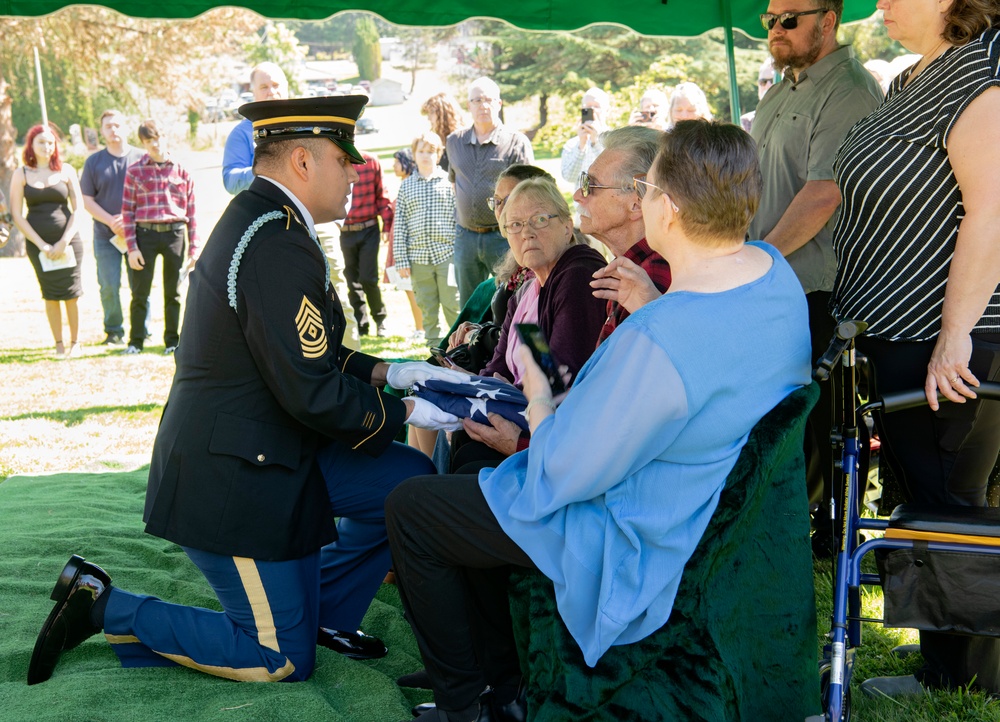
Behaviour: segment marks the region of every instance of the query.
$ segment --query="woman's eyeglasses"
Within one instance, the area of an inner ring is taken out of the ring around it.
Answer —
[[[675,213],[679,212],[679,209],[667,192],[661,188],[645,180],[646,174],[638,174],[633,177],[633,187],[640,199],[644,198],[649,188],[654,188],[658,190],[670,201],[672,209]]]
[[[588,197],[594,190],[603,189],[628,190],[629,189],[618,186],[602,185],[594,182],[588,173],[585,171],[580,174],[578,182],[578,186],[583,197]]]
[[[531,217],[526,221],[513,221],[505,225],[504,229],[508,236],[512,234],[519,234],[528,226],[535,230],[540,230],[549,226],[551,219],[559,217],[559,214],[540,214]]]
[[[828,8],[821,8],[807,11],[795,12],[788,12],[779,14],[767,13],[761,14],[760,18],[763,28],[768,31],[772,30],[775,24],[780,24],[783,29],[788,30],[793,30],[797,28],[798,24],[798,18],[802,16],[830,12]]]
[[[504,204],[510,195],[502,197],[496,196],[492,196],[487,199],[487,204],[491,211],[495,211],[499,210]]]

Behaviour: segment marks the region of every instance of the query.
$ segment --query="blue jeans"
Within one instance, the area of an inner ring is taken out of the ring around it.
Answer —
[[[498,230],[487,233],[476,233],[465,228],[457,224],[454,248],[454,262],[461,307],[465,305],[471,297],[477,286],[493,274],[493,268],[509,249],[509,244]]]
[[[95,222],[93,246],[100,292],[100,298],[104,314],[104,330],[107,335],[124,336],[123,313],[120,296],[122,267],[125,267],[130,290],[132,286],[132,273],[127,264],[126,256],[119,252],[110,242],[111,235],[105,230],[100,230]],[[149,317],[147,312],[146,325],[146,335],[148,335]],[[101,224],[101,229],[107,228]]]

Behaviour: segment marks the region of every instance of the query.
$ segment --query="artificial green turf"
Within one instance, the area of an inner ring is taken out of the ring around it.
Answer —
[[[180,668],[122,669],[102,634],[63,655],[50,681],[29,687],[24,680],[37,632],[52,606],[48,596],[65,561],[75,552],[104,567],[120,588],[155,595],[168,601],[220,609],[212,590],[178,546],[144,533],[141,518],[146,482],[146,469],[135,472],[12,477],[0,484],[0,721],[139,722],[221,720],[236,722],[308,721],[341,722],[393,721],[408,719],[414,702],[431,700],[428,692],[398,689],[394,678],[422,667],[414,638],[403,618],[395,588],[384,584],[367,615],[362,628],[386,641],[390,654],[381,660],[358,662],[318,647],[316,670],[308,681],[297,683],[239,683]]]

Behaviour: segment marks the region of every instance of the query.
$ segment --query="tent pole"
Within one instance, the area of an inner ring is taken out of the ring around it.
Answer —
[[[729,86],[731,114],[731,121],[739,126],[741,113],[738,84],[736,74],[733,25],[730,0],[720,0],[723,14],[729,82]]]

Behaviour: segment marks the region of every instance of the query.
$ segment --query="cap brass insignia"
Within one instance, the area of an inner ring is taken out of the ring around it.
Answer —
[[[313,359],[322,357],[327,352],[327,342],[326,333],[321,314],[314,304],[309,301],[304,295],[295,320],[304,359]]]

